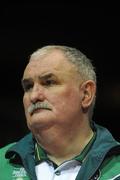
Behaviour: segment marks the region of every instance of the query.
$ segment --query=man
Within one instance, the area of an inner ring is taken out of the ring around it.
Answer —
[[[32,54],[23,74],[22,83],[24,91],[23,102],[27,121],[27,125],[31,132],[17,143],[11,144],[5,147],[0,150],[0,179],[3,180],[19,179],[46,180],[89,180],[98,179],[105,180],[120,179],[120,144],[114,140],[112,136],[108,130],[92,122],[93,108],[94,108],[96,93],[96,76],[93,65],[92,65],[90,60],[82,53],[78,50],[74,48],[63,46],[47,46],[37,50],[37,51]]]

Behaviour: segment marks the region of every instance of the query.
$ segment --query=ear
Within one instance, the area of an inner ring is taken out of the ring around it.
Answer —
[[[83,82],[80,88],[82,91],[82,102],[81,103],[82,107],[84,110],[88,108],[92,103],[95,97],[96,91],[96,85],[94,81],[90,80]]]

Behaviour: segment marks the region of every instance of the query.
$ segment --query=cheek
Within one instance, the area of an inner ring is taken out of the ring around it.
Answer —
[[[61,96],[62,98],[63,96],[63,98],[66,102],[75,103],[77,100],[78,102],[80,97],[79,96],[79,91],[76,89],[70,88],[66,90]],[[69,104],[68,103],[68,105],[69,105]]]
[[[23,105],[25,108],[26,104],[26,99],[24,94],[23,99]]]
[[[64,91],[55,95],[55,94],[52,96],[51,97],[52,101],[53,100],[52,102],[53,106],[57,109],[55,110],[66,111],[69,109],[69,111],[75,107],[75,108],[80,105],[80,99],[79,92],[77,90],[69,89],[71,88],[67,89]]]
[[[23,104],[26,115],[27,113],[27,109],[30,103],[29,104],[29,100],[24,94],[23,99]]]

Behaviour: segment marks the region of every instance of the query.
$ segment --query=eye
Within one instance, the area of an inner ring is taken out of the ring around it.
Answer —
[[[26,92],[30,91],[33,86],[33,83],[31,82],[24,81],[26,82],[22,82],[22,86],[24,90],[24,92]]]
[[[56,82],[54,79],[47,79],[45,80],[41,83],[45,86],[51,86],[57,83]]]
[[[30,90],[33,86],[32,84],[28,84],[24,86],[24,91],[26,92]]]

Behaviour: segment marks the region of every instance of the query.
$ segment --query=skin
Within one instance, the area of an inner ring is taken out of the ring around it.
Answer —
[[[23,101],[28,128],[31,130],[39,144],[48,152],[48,156],[54,161],[59,164],[68,159],[80,153],[91,138],[93,134],[89,124],[88,110],[90,105],[92,102],[95,95],[95,83],[90,80],[83,82],[74,65],[67,60],[63,53],[59,50],[54,50],[46,55],[36,56],[32,57],[32,58],[26,67],[24,72],[22,81],[25,92],[24,91]],[[31,104],[37,102],[46,102],[51,109],[39,109],[32,114],[28,113],[28,108]]]

